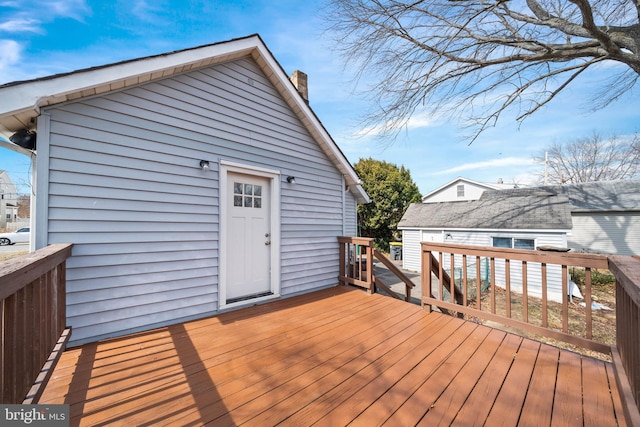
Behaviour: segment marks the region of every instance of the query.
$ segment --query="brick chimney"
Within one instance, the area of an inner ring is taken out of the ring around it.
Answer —
[[[290,77],[291,81],[307,104],[309,104],[308,89],[308,78],[307,74],[296,69]]]

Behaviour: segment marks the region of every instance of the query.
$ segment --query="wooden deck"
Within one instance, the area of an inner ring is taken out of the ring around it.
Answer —
[[[257,426],[286,425],[354,426],[468,425],[603,426],[625,425],[611,365],[493,329],[437,313],[426,313],[415,305],[345,287],[338,287],[225,314],[71,349],[64,353],[39,403],[70,403],[72,425],[209,425],[222,426],[251,425]]]

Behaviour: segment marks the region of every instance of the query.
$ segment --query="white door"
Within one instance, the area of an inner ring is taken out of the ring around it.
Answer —
[[[226,260],[227,270],[226,304],[230,304],[247,299],[264,297],[272,294],[270,267],[271,267],[271,249],[270,192],[271,179],[264,177],[228,172],[227,179],[226,203],[228,207],[226,212],[227,218]]]

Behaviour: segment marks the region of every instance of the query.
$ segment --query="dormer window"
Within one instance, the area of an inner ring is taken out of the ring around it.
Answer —
[[[464,185],[457,185],[457,196],[460,197],[464,197]]]

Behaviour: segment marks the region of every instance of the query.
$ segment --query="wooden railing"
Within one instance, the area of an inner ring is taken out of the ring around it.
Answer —
[[[339,279],[340,283],[354,285],[366,289],[368,293],[375,293],[375,286],[373,280],[372,252],[373,248],[373,239],[369,238],[349,237],[338,237],[340,247],[339,254],[340,254]]]
[[[340,268],[339,281],[343,284],[348,284],[358,286],[366,289],[368,293],[375,293],[377,289],[382,290],[391,297],[409,302],[411,301],[411,291],[416,285],[382,253],[373,247],[373,239],[367,238],[339,237],[340,249]],[[405,289],[404,297],[400,294],[393,291],[388,284],[383,281],[381,277],[376,277],[373,267],[373,260],[374,258],[384,265],[398,280],[404,283]]]
[[[415,285],[395,264],[381,252],[374,248],[373,251],[374,258],[381,262],[396,278],[404,283],[405,288],[404,301],[411,302],[411,292]],[[397,299],[404,299],[391,289],[389,285],[380,278],[376,276],[374,271],[374,278],[373,278],[375,286],[382,289],[391,296]]]
[[[66,328],[66,292],[65,288],[66,260],[71,254],[72,244],[55,244],[26,255],[0,263],[0,367],[0,403],[6,404],[25,403],[36,403],[56,361],[56,357],[63,351],[71,331]]]
[[[428,296],[433,287],[432,275],[423,268],[422,279],[422,305],[440,307],[474,317],[499,323],[596,351],[610,354],[610,345],[593,340],[592,304],[585,304],[586,319],[582,336],[569,331],[569,267],[585,268],[584,301],[592,301],[592,269],[608,269],[608,261],[605,256],[589,254],[577,254],[547,251],[541,251],[433,243],[422,243],[422,264],[427,265],[433,263],[434,253],[438,254],[440,269],[449,271],[451,276],[459,276],[458,286],[463,295],[462,305],[453,299],[455,278],[450,283],[450,289],[444,288],[442,279],[436,284],[438,297]],[[549,322],[550,308],[554,296],[560,305],[560,324],[556,325]],[[528,313],[534,293],[540,305],[540,315],[533,317]],[[497,292],[501,292],[504,308],[499,312],[496,307]],[[489,293],[489,301],[483,305],[483,294]],[[517,300],[518,312],[514,310],[514,300]]]
[[[632,257],[612,256],[589,254],[509,249],[423,242],[422,247],[422,266],[431,265],[431,269],[422,268],[422,304],[428,310],[433,306],[453,312],[462,313],[470,317],[487,320],[610,355],[613,359],[618,385],[624,403],[625,414],[630,425],[640,425],[638,407],[640,386],[640,261]],[[598,269],[610,270],[615,278],[616,294],[616,342],[604,342],[594,339],[592,299],[593,291],[593,274]],[[584,271],[583,300],[589,303],[584,304],[584,322],[581,332],[569,329],[570,270],[573,266]],[[559,306],[559,323],[555,324],[549,320],[552,305]],[[533,316],[529,314],[530,300],[541,307],[539,315]],[[500,313],[496,308],[497,292],[502,294],[501,302],[505,305]],[[551,300],[551,283],[555,281],[557,305]],[[463,295],[463,303],[455,300],[456,287]],[[517,302],[518,310],[512,308],[513,301]],[[438,265],[438,271],[433,271],[433,265]],[[483,306],[483,296],[489,295]],[[448,275],[453,280],[444,280]]]
[[[632,257],[614,256],[548,251],[538,251],[433,243],[422,243],[422,306],[429,311],[434,306],[444,313],[487,320],[610,355],[613,360],[617,382],[623,401],[626,418],[630,425],[640,425],[640,415],[638,411],[640,386],[640,260]],[[569,307],[572,281],[569,274],[573,268],[585,276],[582,288],[583,301],[592,301],[594,274],[599,269],[612,271],[616,282],[616,342],[601,342],[594,335],[594,312],[591,304],[584,304],[584,321],[580,333],[569,328],[570,314]],[[407,285],[407,296],[411,289],[408,278],[373,247],[373,240],[368,238],[339,237],[340,249],[340,282],[361,287],[374,294],[377,285],[388,293],[392,292],[386,284],[379,282],[369,264],[374,257],[382,262]],[[501,312],[497,307],[499,299],[503,306]],[[540,310],[533,314],[533,304]]]
[[[626,414],[628,419],[634,420],[633,425],[640,425],[640,416],[637,409],[640,404],[640,260],[631,257],[613,256],[609,258],[609,269],[614,275],[616,279],[616,346],[612,348],[613,361],[616,368],[616,379],[623,398],[632,394],[637,411]],[[625,411],[633,410],[632,402],[625,402]],[[623,371],[626,375],[627,383],[621,375]]]

